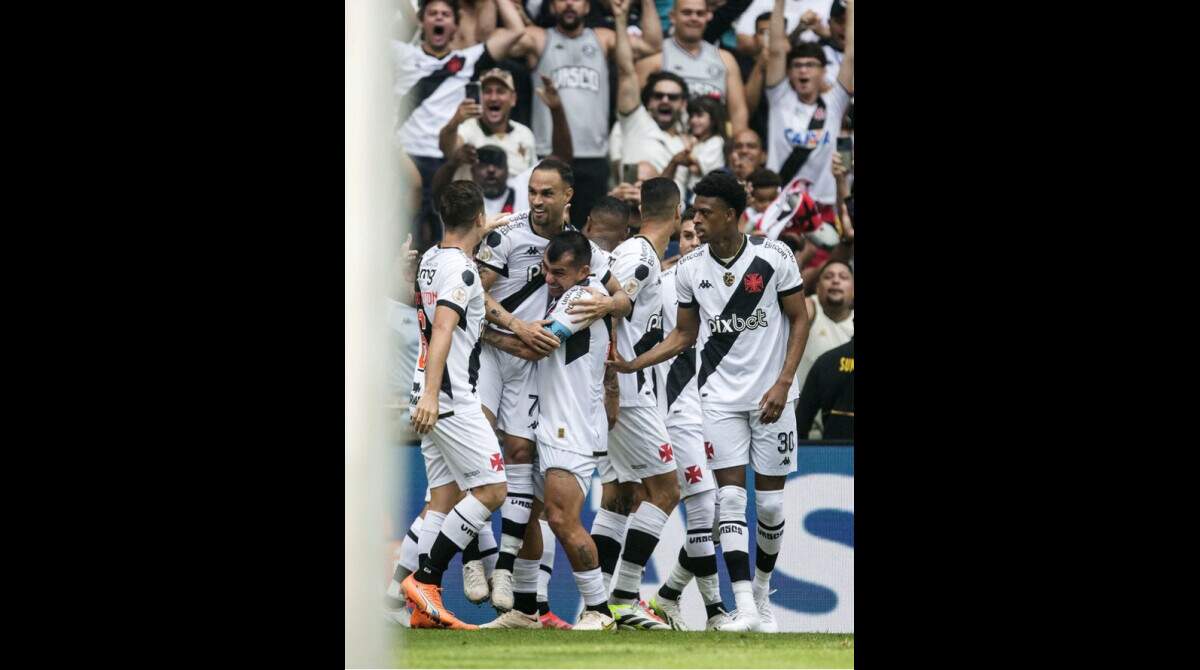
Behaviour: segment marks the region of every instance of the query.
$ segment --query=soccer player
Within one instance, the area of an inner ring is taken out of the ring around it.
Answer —
[[[641,478],[646,496],[633,511],[625,537],[623,552],[613,580],[612,611],[620,627],[658,630],[671,628],[650,615],[640,604],[639,588],[645,566],[653,552],[667,520],[679,500],[680,491],[672,445],[658,407],[657,397],[665,380],[659,380],[653,370],[620,377],[620,409],[616,424],[609,435],[609,458],[621,482]],[[644,181],[641,188],[642,223],[639,234],[620,244],[613,253],[611,272],[635,305],[628,318],[617,320],[617,350],[622,358],[631,359],[649,350],[662,340],[661,260],[672,236],[678,233],[680,222],[680,192],[674,181],[659,177]]]
[[[708,617],[706,629],[712,630],[728,622],[720,594],[713,534],[716,506],[715,483],[707,462],[707,445],[704,440],[702,415],[698,388],[696,384],[696,347],[689,347],[676,357],[654,367],[659,379],[665,380],[664,389],[659,395],[659,403],[677,463],[677,475],[686,513],[687,533],[675,567],[650,603],[651,609],[676,630],[685,630],[678,601],[682,591],[695,575]],[[676,326],[676,265],[662,273],[663,331],[669,334]],[[680,256],[686,256],[699,246],[695,233],[694,210],[690,208],[684,213],[679,238]]]
[[[446,230],[442,243],[425,252],[418,269],[420,350],[414,374],[411,419],[414,429],[423,436],[422,448],[432,496],[421,533],[437,533],[424,563],[401,583],[405,595],[426,618],[423,624],[460,629],[477,628],[461,621],[443,606],[440,594],[442,574],[455,554],[468,545],[506,497],[503,459],[490,426],[482,412],[477,390],[484,302],[483,285],[469,253],[479,243],[485,221],[482,192],[473,182],[453,182],[440,196],[440,212]],[[447,505],[444,492],[453,485],[468,494],[455,504]],[[443,524],[452,511],[453,520]]]
[[[631,374],[664,361],[695,345],[702,321],[708,333],[699,350],[697,380],[707,439],[714,452],[709,464],[717,479],[721,543],[737,606],[733,621],[719,630],[777,632],[769,600],[769,581],[781,546],[784,526],[783,491],[787,475],[796,470],[794,401],[798,396],[794,378],[807,338],[808,324],[799,272],[792,251],[781,242],[741,234],[736,225],[746,203],[746,191],[732,176],[711,172],[695,187],[695,229],[702,246],[677,263],[676,278],[678,305],[676,327],[660,344],[630,360],[616,360],[610,364],[621,373]],[[757,524],[756,571],[751,585],[746,522],[746,463],[755,471]]]
[[[541,272],[541,259],[549,240],[564,229],[566,211],[573,195],[574,173],[569,165],[553,158],[540,162],[531,175],[528,188],[531,210],[510,216],[513,222],[487,234],[475,255],[486,294],[486,319],[499,333],[512,334],[541,357],[550,354],[560,342],[538,322],[545,314],[545,279]],[[513,609],[517,592],[530,593],[535,603],[538,566],[542,548],[539,524],[529,524],[534,508],[532,469],[538,400],[531,362],[494,345],[483,347],[480,359],[480,397],[486,411],[491,413],[501,437],[507,466],[508,497],[502,511],[502,537],[491,589],[492,604],[500,610]],[[615,294],[573,303],[574,317],[591,320],[611,314],[619,318],[630,312],[631,301],[614,283],[610,287]]]
[[[601,447],[599,427],[604,418],[602,389],[611,320],[577,321],[568,311],[575,301],[589,297],[588,287],[598,291],[604,286],[591,270],[592,244],[578,231],[565,231],[556,236],[547,247],[541,268],[549,294],[548,328],[563,344],[533,366],[540,399],[536,431],[538,462],[535,490],[539,501],[545,506],[550,527],[563,544],[585,607],[573,630],[615,630],[615,623],[608,611],[608,600],[599,565],[595,543],[580,522],[580,514]],[[483,628],[542,628],[536,613],[521,612],[519,607],[504,613]],[[515,336],[490,333],[488,339],[503,338],[513,347],[525,347]]]

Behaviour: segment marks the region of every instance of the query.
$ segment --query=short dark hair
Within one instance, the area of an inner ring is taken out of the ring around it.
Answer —
[[[789,68],[793,60],[797,58],[810,57],[819,60],[822,66],[827,66],[827,60],[823,49],[818,43],[808,42],[803,42],[791,48],[787,55],[786,62]]]
[[[681,221],[687,221],[693,219],[695,215],[695,208],[689,205],[684,211],[681,217]]]
[[[621,200],[613,196],[605,195],[595,202],[591,210],[591,214],[602,214],[612,216],[618,218],[623,225],[628,225],[628,221],[630,216],[630,208],[628,204]]]
[[[641,186],[641,210],[643,218],[662,219],[673,218],[678,209],[681,197],[678,186],[674,180],[662,177],[656,177],[644,181]]]
[[[753,172],[748,176],[748,180],[751,184],[752,188],[778,187],[782,186],[782,181],[779,175],[773,171],[765,168],[759,168]]]
[[[770,12],[764,12],[756,17],[755,22],[756,24],[761,21],[767,20],[769,21],[773,13]]]
[[[558,173],[564,183],[572,187],[574,186],[574,175],[571,166],[565,162],[553,157],[548,157],[535,166],[534,171],[554,171]]]
[[[421,0],[418,12],[418,19],[423,21],[425,12],[427,7],[435,2],[440,2],[449,6],[453,12],[454,16],[455,24],[458,25],[460,21],[460,10],[458,0]]]
[[[699,196],[720,198],[729,208],[734,209],[735,219],[740,217],[746,206],[747,196],[744,187],[732,175],[714,171],[703,177],[693,188],[693,192]]]
[[[446,228],[455,230],[470,227],[484,210],[483,194],[479,186],[472,181],[462,180],[455,180],[444,188],[439,195],[439,213]]]
[[[546,249],[546,259],[551,262],[557,262],[566,253],[572,254],[572,265],[577,268],[590,263],[591,259],[591,245],[587,238],[580,232],[573,230],[564,230],[551,239]]]
[[[668,80],[677,83],[682,89],[682,93],[685,100],[689,97],[689,89],[686,81],[681,77],[671,72],[660,71],[650,74],[643,89],[641,97],[643,106],[649,103],[651,93],[658,82],[664,80]]]

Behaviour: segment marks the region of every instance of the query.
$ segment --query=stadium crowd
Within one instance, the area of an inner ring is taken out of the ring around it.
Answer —
[[[418,6],[400,0],[393,40],[397,116],[394,141],[412,186],[413,235],[400,254],[403,279],[393,292],[389,318],[402,354],[391,375],[395,406],[420,438],[431,491],[399,550],[387,597],[387,617],[405,626],[473,629],[444,608],[439,593],[442,572],[461,551],[466,597],[495,606],[499,617],[484,627],[572,627],[548,609],[545,564],[562,543],[584,602],[575,629],[680,629],[680,590],[696,578],[712,630],[774,632],[769,580],[784,534],[783,488],[798,438],[853,440],[854,167],[853,160],[854,0],[425,0]],[[674,507],[684,510],[689,538],[670,576],[647,604],[639,590],[644,567]],[[747,464],[754,470],[758,527],[753,569],[745,520]],[[603,486],[601,508],[590,530],[580,524],[580,509],[598,469]],[[719,595],[716,550],[722,550],[737,603],[728,612]],[[497,511],[503,519],[499,543],[489,521]]]

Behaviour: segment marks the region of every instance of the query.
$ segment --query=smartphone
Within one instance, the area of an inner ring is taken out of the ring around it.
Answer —
[[[481,86],[479,82],[468,82],[466,85],[466,98],[473,100],[477,104],[481,104]]]
[[[622,183],[635,184],[638,180],[638,166],[635,164],[622,164]]]
[[[843,166],[849,171],[852,169],[851,159],[852,155],[852,139],[849,137],[839,137],[837,141],[837,150],[840,155]]]

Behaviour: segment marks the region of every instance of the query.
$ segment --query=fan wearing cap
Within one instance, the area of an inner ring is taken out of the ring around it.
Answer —
[[[478,104],[468,97],[459,105],[456,112],[442,129],[439,135],[439,145],[444,155],[451,156],[460,146],[467,144],[477,147],[492,145],[501,147],[507,155],[507,169],[514,174],[522,172],[532,166],[536,161],[534,134],[530,128],[511,119],[511,112],[518,99],[511,73],[498,67],[486,70],[480,77],[481,99]],[[466,179],[466,174],[459,174],[457,178]]]

